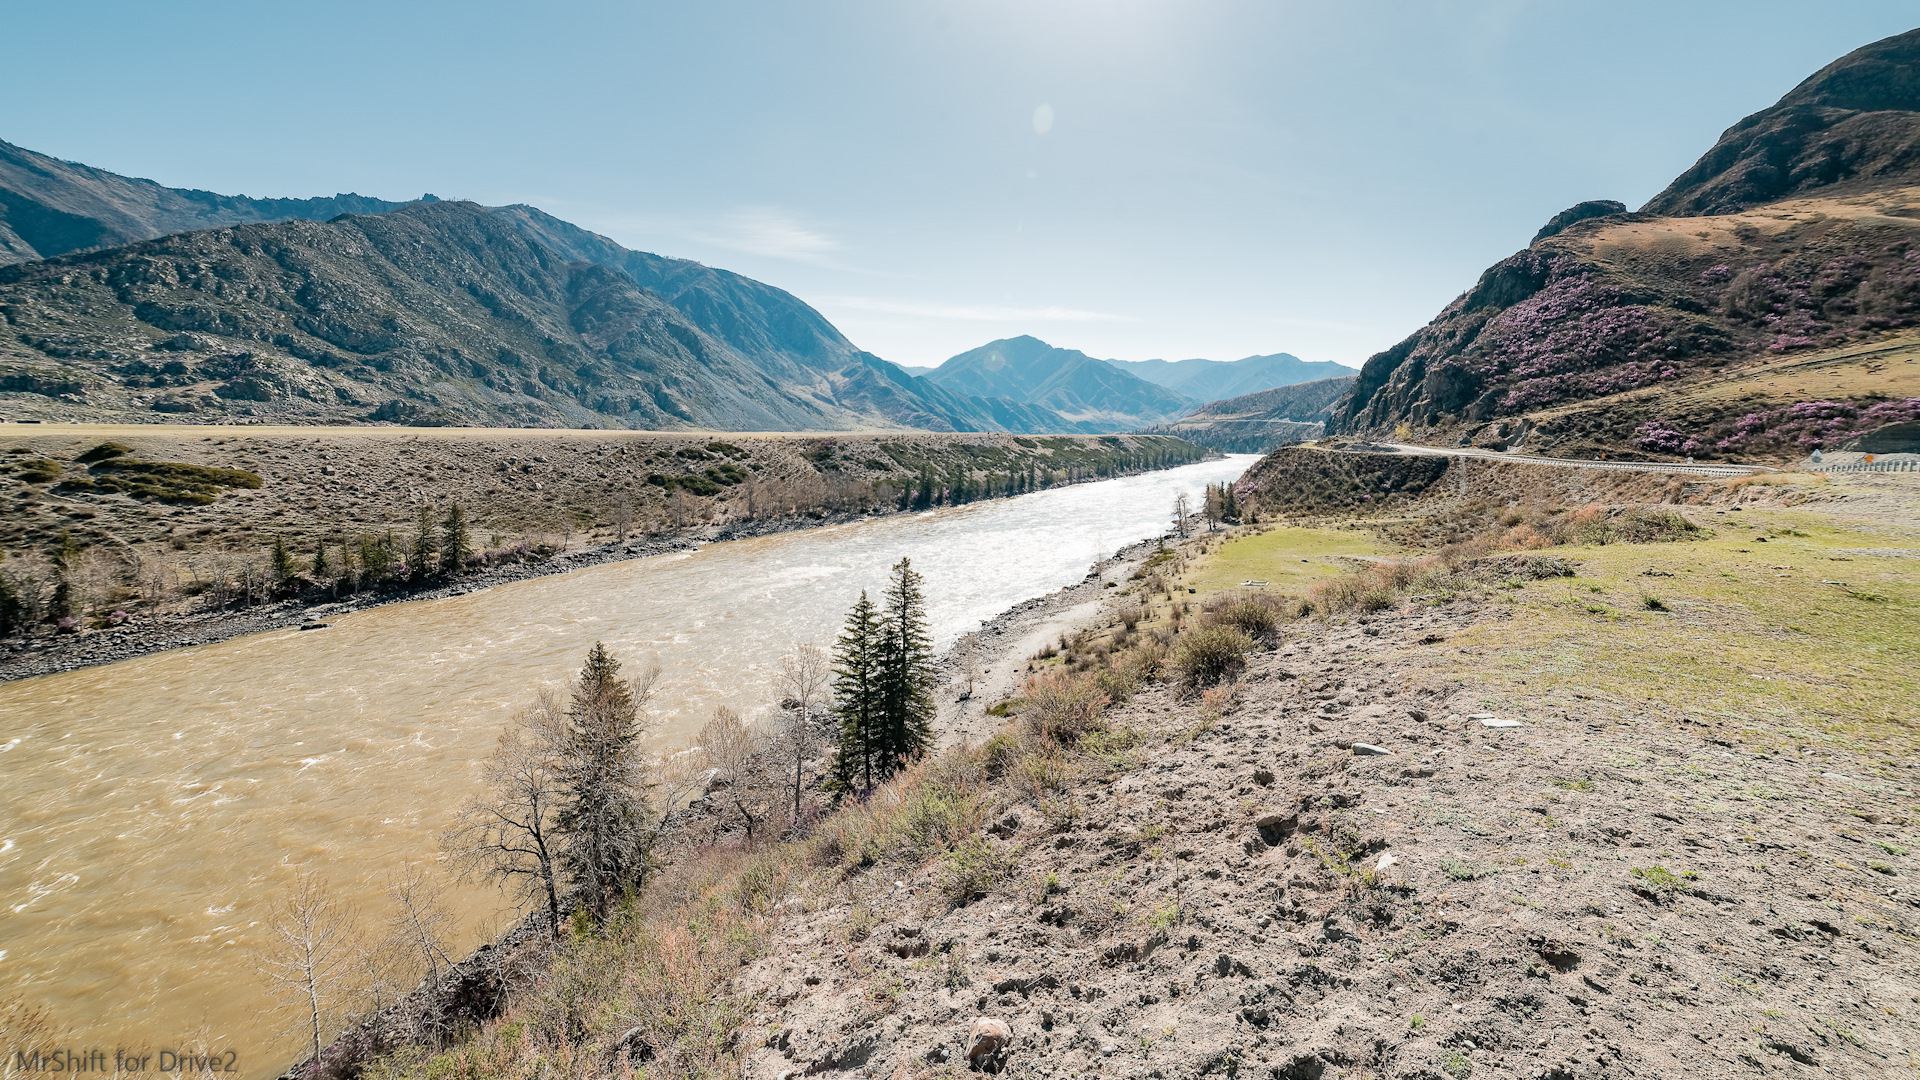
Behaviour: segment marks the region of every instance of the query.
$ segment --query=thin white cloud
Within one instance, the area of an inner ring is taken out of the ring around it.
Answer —
[[[775,207],[753,206],[741,208],[724,218],[715,232],[696,235],[696,239],[717,246],[761,256],[830,267],[839,267],[831,255],[841,247],[838,241],[825,233],[805,225],[792,215]]]
[[[1010,307],[925,304],[864,297],[819,297],[818,304],[858,311],[972,322],[1131,322],[1139,320],[1129,316],[1055,306],[1041,307]]]

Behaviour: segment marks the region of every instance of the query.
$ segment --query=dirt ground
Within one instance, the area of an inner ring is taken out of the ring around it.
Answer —
[[[1158,685],[1110,714],[1143,737],[1093,781],[1054,796],[1008,796],[988,834],[1008,873],[988,896],[955,907],[941,897],[941,864],[861,875],[783,920],[777,947],[742,974],[742,991],[761,995],[751,1075],[921,1076],[966,1073],[977,1019],[1005,1021],[1013,1041],[992,1065],[1008,1076],[1321,1078],[1888,1076],[1920,1069],[1920,770],[1912,756],[1920,705],[1909,676],[1920,625],[1910,566],[1920,547],[1899,477],[1858,477],[1805,489],[1725,484],[1685,511],[1715,529],[1712,540],[1590,549],[1571,584],[1537,583],[1375,613],[1293,623],[1280,647],[1257,655],[1232,692],[1189,699]],[[1767,679],[1809,679],[1773,599],[1796,571],[1753,572],[1751,555],[1765,551],[1770,565],[1848,559],[1851,578],[1875,577],[1865,615],[1837,607],[1824,633],[1856,662],[1803,694]],[[1756,632],[1738,687],[1725,674],[1656,691],[1594,643],[1611,639],[1654,671]],[[1669,574],[1647,579],[1691,625],[1685,633],[1637,633],[1615,561]],[[1553,645],[1564,650],[1559,669],[1503,663],[1502,658]],[[1849,682],[1883,700],[1845,705]],[[1035,644],[1032,631],[1005,643],[1008,657]]]

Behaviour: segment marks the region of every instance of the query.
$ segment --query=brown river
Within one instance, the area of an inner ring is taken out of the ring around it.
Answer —
[[[477,770],[510,713],[577,670],[590,643],[601,639],[633,672],[656,658],[665,673],[655,705],[659,743],[685,741],[719,704],[766,715],[776,657],[795,640],[829,644],[860,589],[880,590],[888,566],[907,555],[927,579],[928,611],[939,646],[1022,600],[1077,581],[1097,557],[1164,529],[1176,493],[1238,476],[1255,458],[1247,456],[962,507],[707,546],[697,551],[584,568],[451,598],[390,605],[338,618],[326,631],[278,631],[0,686],[0,1010],[9,996],[51,1009],[75,1048],[233,1049],[243,1076],[272,1076],[297,1056],[299,1044],[259,972],[269,908],[299,870],[322,875],[338,899],[379,921],[389,878],[416,863],[446,885],[464,951],[513,920],[509,899],[490,886],[458,884],[445,875],[437,837],[477,785]]]

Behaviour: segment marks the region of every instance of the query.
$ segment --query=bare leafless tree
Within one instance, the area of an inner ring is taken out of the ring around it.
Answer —
[[[424,968],[427,977],[436,980],[455,965],[447,950],[455,927],[455,918],[442,901],[442,887],[417,863],[392,876],[387,885],[387,895],[393,906],[389,917],[387,937],[394,949],[415,957]]]
[[[698,509],[698,501],[679,488],[675,488],[666,498],[665,507],[669,522],[676,528],[684,528],[695,523]]]
[[[555,824],[560,794],[558,768],[564,734],[564,709],[551,692],[543,692],[537,701],[508,724],[483,772],[484,794],[464,808],[442,841],[463,876],[482,876],[519,888],[524,894],[545,903],[551,928],[557,933],[560,923],[559,843]]]
[[[319,1056],[323,1034],[352,995],[353,927],[351,917],[336,904],[322,880],[304,871],[297,875],[291,888],[273,907],[267,925],[276,947],[262,959],[263,975],[296,1019],[289,1029],[305,1033],[313,1056]]]
[[[163,550],[144,552],[134,548],[129,554],[134,584],[149,612],[156,613],[176,586],[179,574],[177,559],[170,553]]]
[[[780,660],[775,673],[776,684],[783,697],[781,718],[773,741],[783,765],[792,766],[793,822],[797,825],[801,809],[804,767],[819,749],[821,735],[817,727],[818,717],[824,713],[833,676],[831,659],[826,650],[810,643],[795,643]]]
[[[1182,538],[1187,537],[1188,533],[1187,529],[1188,521],[1191,515],[1191,496],[1183,490],[1176,495],[1174,505],[1175,524],[1178,535]]]
[[[631,498],[624,492],[616,496],[614,504],[614,521],[618,542],[624,543],[633,529],[634,515]]]
[[[763,746],[761,735],[734,710],[725,706],[715,708],[714,716],[702,729],[699,739],[707,764],[714,773],[710,788],[722,789],[741,817],[750,842],[755,822],[749,805],[750,795],[747,789],[751,781],[754,763]]]
[[[970,700],[974,693],[980,653],[979,636],[977,632],[971,632],[963,635],[954,646],[954,657],[964,684],[963,700]]]

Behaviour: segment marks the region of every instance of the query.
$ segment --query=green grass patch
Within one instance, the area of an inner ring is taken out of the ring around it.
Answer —
[[[1840,565],[1828,558],[1836,550],[1904,546],[1902,538],[1856,527],[1842,529],[1809,513],[1776,511],[1777,523],[1792,530],[1780,540],[1742,553],[1740,539],[1581,548],[1581,577],[1610,590],[1633,590],[1649,564],[1663,569],[1663,613],[1644,607],[1595,620],[1585,603],[1552,586],[1510,594],[1516,618],[1478,623],[1450,643],[1476,651],[1471,661],[1462,656],[1455,671],[1532,697],[1560,690],[1635,702],[1663,714],[1703,713],[1730,719],[1745,738],[1785,742],[1796,728],[1813,728],[1831,738],[1873,744],[1890,754],[1920,749],[1909,703],[1920,698],[1920,582],[1900,559],[1859,555]],[[1844,586],[1822,583],[1844,575]]]
[[[1299,527],[1278,527],[1225,540],[1218,549],[1194,562],[1183,583],[1197,588],[1202,594],[1238,588],[1246,580],[1270,581],[1270,592],[1297,592],[1314,583],[1339,576],[1351,567],[1341,559],[1385,554],[1389,549],[1369,534],[1358,530]]]

